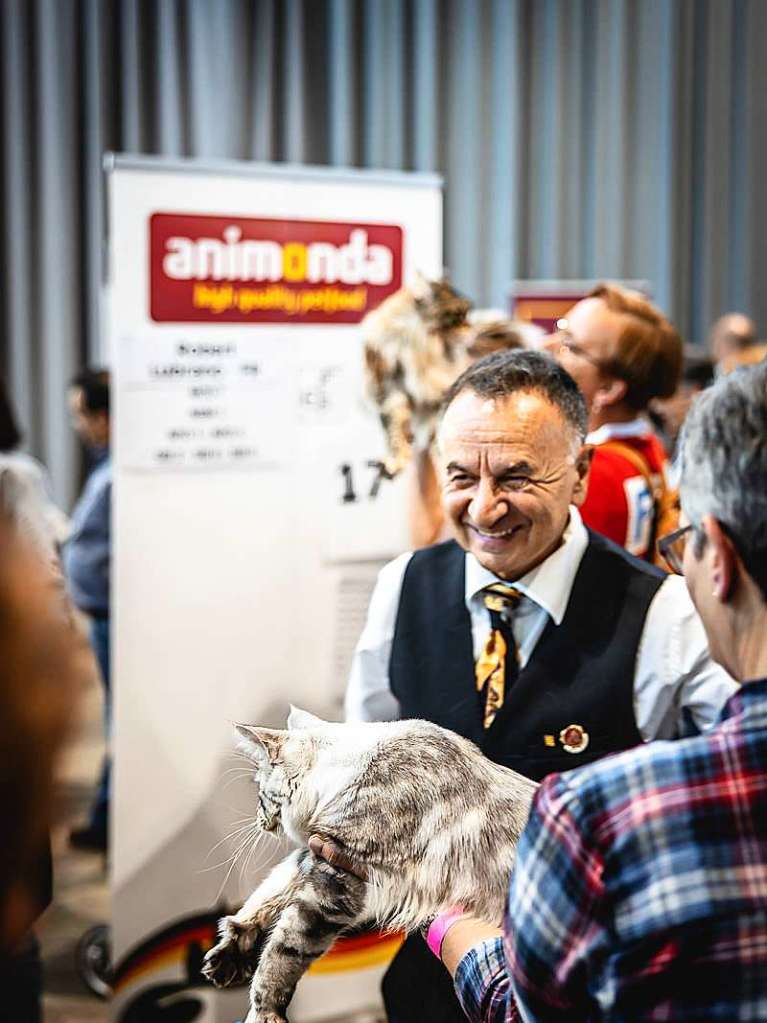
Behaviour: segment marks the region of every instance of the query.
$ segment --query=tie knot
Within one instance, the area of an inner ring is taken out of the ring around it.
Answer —
[[[485,605],[488,610],[499,612],[513,612],[523,596],[520,591],[513,587],[498,583],[484,588],[482,592]]]

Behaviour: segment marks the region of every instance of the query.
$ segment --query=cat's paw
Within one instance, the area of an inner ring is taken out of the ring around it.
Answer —
[[[261,949],[260,933],[257,927],[237,924],[232,917],[224,917],[219,924],[220,942],[205,954],[201,971],[206,978],[217,987],[225,987],[248,983],[256,969]]]
[[[406,466],[410,458],[406,455],[401,454],[397,455],[391,455],[381,463],[380,474],[383,479],[392,480],[402,472]]]

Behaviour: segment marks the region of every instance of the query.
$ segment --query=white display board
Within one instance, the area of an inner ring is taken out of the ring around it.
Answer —
[[[108,160],[110,359],[114,369],[113,655],[115,696],[113,829],[114,955],[117,973],[113,1018],[124,1023],[169,1019],[185,1005],[184,1019],[228,1023],[246,1014],[246,990],[219,993],[199,981],[200,956],[212,939],[212,922],[223,908],[238,905],[283,851],[269,837],[225,879],[234,843],[220,842],[256,809],[252,783],[232,772],[233,720],[283,726],[290,702],[338,719],[351,654],[379,565],[408,546],[403,482],[384,483],[372,499],[370,462],[383,456],[383,435],[375,414],[363,401],[360,318],[417,271],[438,276],[442,267],[441,185],[436,177],[243,164],[204,165],[117,157]],[[361,936],[337,948],[301,982],[290,1012],[295,1023],[375,1010],[380,976],[394,948],[392,941]]]

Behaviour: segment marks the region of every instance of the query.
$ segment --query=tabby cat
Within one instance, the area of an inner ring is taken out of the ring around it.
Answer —
[[[252,978],[247,1023],[281,1023],[297,982],[313,960],[326,951],[343,930],[368,922],[387,929],[415,930],[441,911],[457,903],[484,920],[500,923],[517,841],[526,821],[535,783],[486,759],[471,742],[430,722],[415,720],[384,723],[332,724],[293,708],[285,731],[237,725],[244,749],[254,765],[259,788],[257,822],[265,832],[282,831],[300,847],[275,867],[238,912],[219,921],[220,941],[206,956],[203,972],[215,985],[226,986]],[[310,853],[306,842],[313,833],[337,842],[367,874],[367,880],[337,869]]]
[[[411,288],[401,288],[365,317],[361,324],[364,346],[366,391],[379,412],[386,436],[388,453],[380,467],[382,476],[392,478],[404,468],[412,456],[413,445],[422,450],[429,449],[434,436],[437,415],[443,395],[469,362],[467,314],[472,304],[453,289],[445,279],[430,281],[418,275]]]

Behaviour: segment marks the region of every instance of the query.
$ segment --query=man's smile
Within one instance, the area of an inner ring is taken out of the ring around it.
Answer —
[[[505,546],[512,537],[524,527],[520,524],[516,525],[505,530],[484,530],[468,521],[463,522],[467,529],[473,533],[483,548],[490,550]]]

